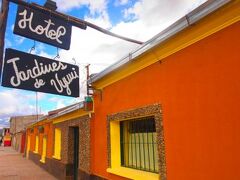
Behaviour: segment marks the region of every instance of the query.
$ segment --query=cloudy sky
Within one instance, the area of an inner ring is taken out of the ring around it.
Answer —
[[[47,113],[48,111],[63,107],[83,100],[86,90],[86,75],[85,66],[90,63],[90,73],[97,73],[113,63],[117,61],[135,49],[139,47],[139,45],[121,40],[101,33],[93,29],[89,28],[83,30],[73,27],[72,32],[71,46],[69,51],[59,50],[60,57],[59,60],[73,64],[75,60],[80,69],[81,80],[80,84],[81,92],[80,98],[73,98],[34,92],[0,87],[0,128],[5,127],[9,125],[9,117],[19,115],[29,115],[36,114],[37,110],[42,113]],[[54,0],[57,1],[58,11],[83,19],[115,33],[124,36],[141,41],[146,41],[204,2],[206,0],[197,0],[193,1],[187,0]],[[20,50],[28,53],[33,45],[33,40],[18,36],[13,34],[13,31],[17,6],[11,3],[7,25],[7,31],[5,37],[5,47]],[[57,48],[37,42],[36,43],[36,49],[31,53],[51,58],[54,58],[57,53]],[[34,2],[43,6],[45,0],[28,0],[28,2]]]

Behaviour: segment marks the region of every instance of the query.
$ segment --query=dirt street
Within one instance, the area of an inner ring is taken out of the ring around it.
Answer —
[[[23,158],[22,154],[19,153],[12,149],[12,147],[6,147],[0,146],[0,180],[50,180],[56,180],[56,178],[51,175],[47,172],[36,165],[31,161],[26,159],[27,158]]]

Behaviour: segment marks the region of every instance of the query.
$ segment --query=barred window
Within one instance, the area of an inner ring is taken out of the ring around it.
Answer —
[[[123,121],[120,122],[120,129],[121,161],[121,165],[125,167],[137,169],[151,172],[158,173],[159,170],[158,165],[158,155],[157,140],[155,122],[154,117],[147,117],[143,118],[135,119]]]

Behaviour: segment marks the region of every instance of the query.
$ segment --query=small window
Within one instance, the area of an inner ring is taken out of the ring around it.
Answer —
[[[158,153],[156,131],[155,122],[154,117],[148,117],[144,118],[122,121],[120,123],[120,135],[121,157],[121,166],[127,167],[150,172],[158,173],[159,170],[158,165]]]

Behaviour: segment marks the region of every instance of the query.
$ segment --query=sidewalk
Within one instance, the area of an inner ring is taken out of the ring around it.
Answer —
[[[36,165],[31,161],[26,159],[27,158],[23,158],[21,154],[12,149],[12,147],[4,147],[0,146],[0,180],[56,180],[56,178],[51,175],[47,172]]]

